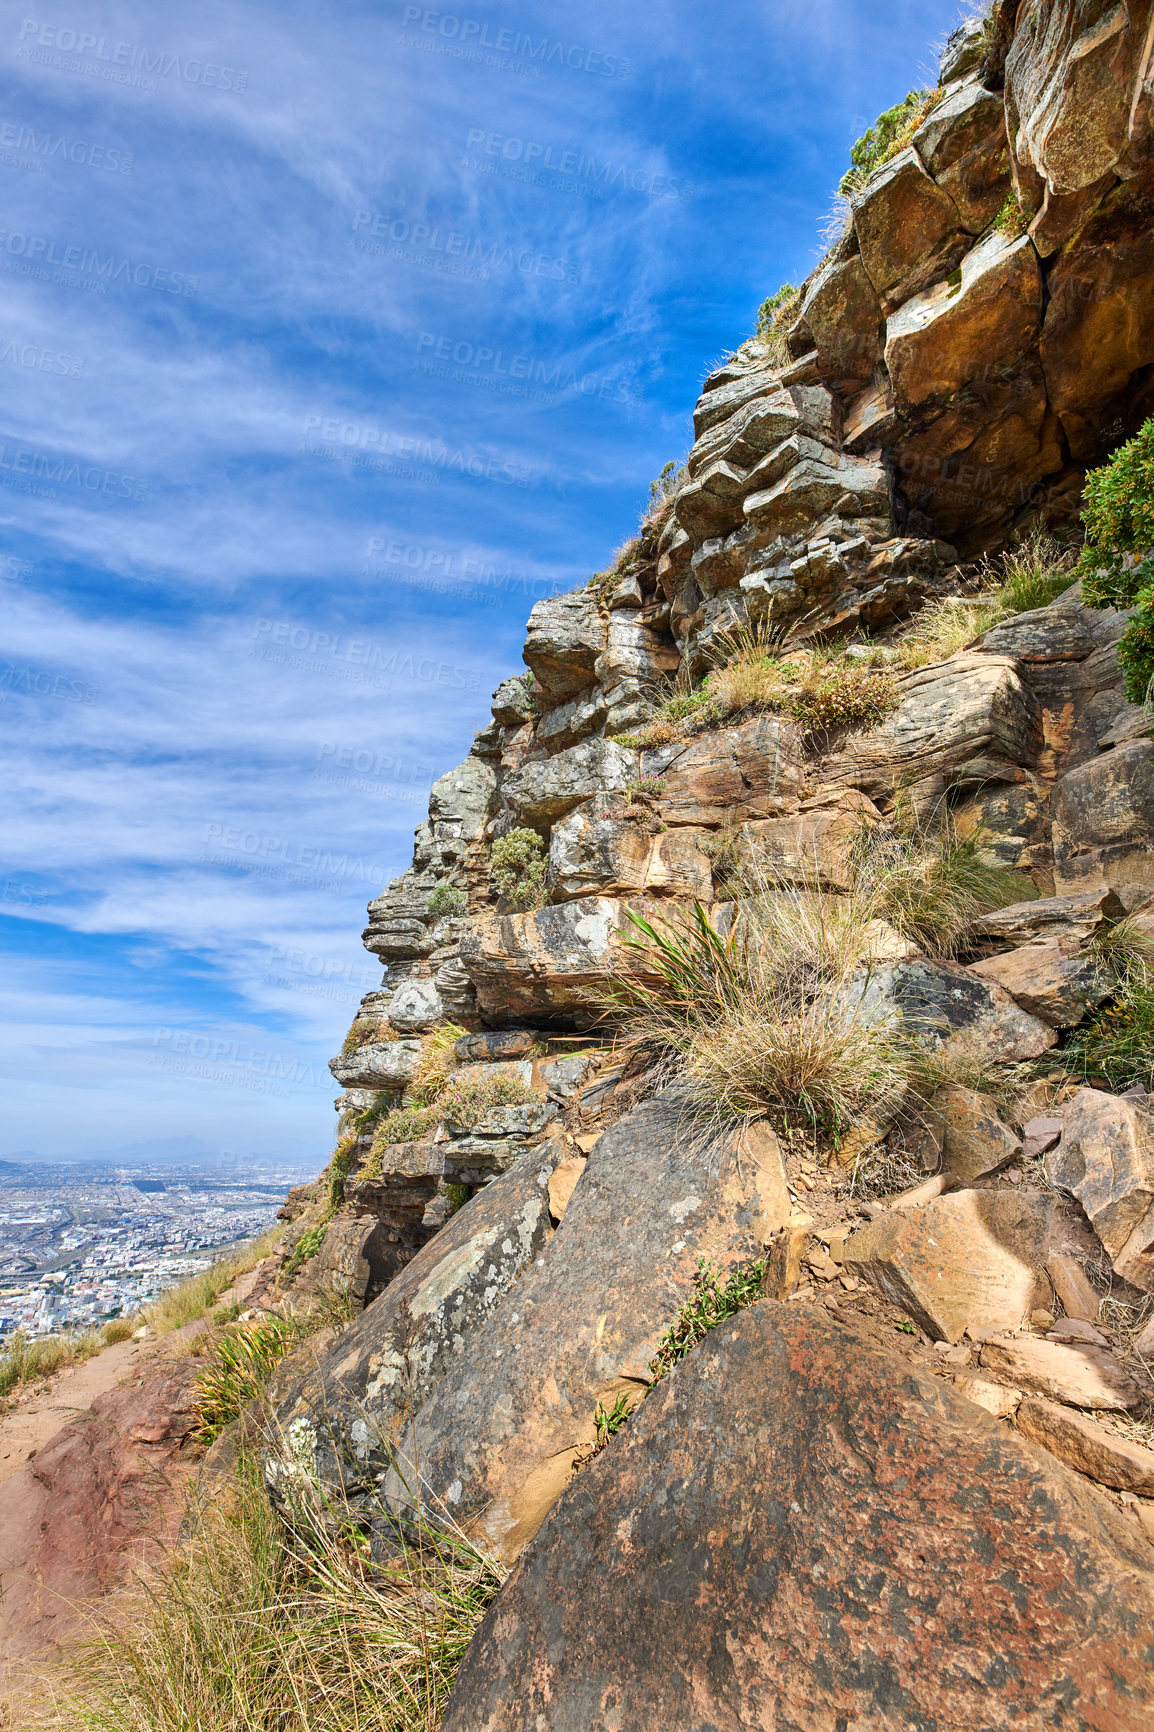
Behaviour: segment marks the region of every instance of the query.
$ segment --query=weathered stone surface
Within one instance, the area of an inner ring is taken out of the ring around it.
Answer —
[[[713,427],[731,417],[747,403],[770,395],[780,388],[778,369],[771,366],[742,372],[711,388],[709,383],[698,401],[694,414],[695,437],[699,440]]]
[[[874,1220],[845,1242],[844,1266],[903,1308],[933,1339],[954,1343],[969,1329],[1018,1328],[1050,1294],[1043,1268],[1053,1229],[1053,1208],[1043,1194],[1030,1191],[962,1190],[938,1197],[922,1206]]]
[[[1003,989],[957,964],[916,959],[878,967],[856,978],[845,988],[847,1003],[858,1003],[863,1019],[883,1021],[896,1016],[921,1037],[939,1041],[946,1050],[985,1056],[1003,1062],[1037,1057],[1056,1043],[1056,1031],[1021,1009]]]
[[[1019,946],[1060,939],[1083,945],[1103,934],[1111,924],[1124,917],[1125,907],[1109,886],[1099,886],[1069,896],[1040,898],[1007,906],[979,916],[973,927],[974,938],[995,943],[1000,947]]]
[[[432,981],[423,979],[409,979],[401,985],[390,1000],[388,1011],[388,1021],[399,1033],[412,1035],[430,1029],[442,1017],[443,1005]]]
[[[1012,656],[1021,663],[1038,664],[1081,662],[1092,654],[1097,646],[1093,632],[1093,620],[1087,609],[1080,605],[1058,601],[1045,607],[1021,613],[993,627],[975,639],[974,648],[991,653]]]
[[[444,1732],[594,1732],[610,1728],[896,1732],[915,1727],[996,1732],[1052,1723],[1140,1732],[1154,1708],[1144,1633],[1154,1612],[1152,1557],[1137,1528],[1091,1487],[954,1392],[813,1307],[761,1303],[715,1330],[647,1400],[601,1457],[586,1466],[539,1533],[485,1619],[463,1663],[444,1723]]]
[[[467,1353],[469,1344],[519,1275],[543,1250],[551,1235],[547,1187],[559,1151],[546,1144],[488,1183],[447,1222],[286,1397],[278,1412],[278,1424],[298,1454],[306,1444],[320,1482],[360,1497],[386,1464],[389,1446],[403,1419]]]
[[[455,1056],[462,1062],[497,1062],[524,1059],[533,1055],[538,1041],[531,1030],[511,1030],[489,1031],[464,1035],[456,1041],[454,1048]]]
[[[1090,1344],[1068,1344],[1032,1337],[985,1341],[980,1354],[981,1367],[1004,1377],[1012,1385],[1080,1408],[1120,1411],[1135,1407],[1143,1399],[1143,1392],[1110,1351]]]
[[[946,399],[992,368],[1009,368],[1019,361],[1038,333],[1042,309],[1042,282],[1037,256],[1028,236],[1012,241],[995,231],[966,255],[956,276],[905,302],[887,321],[885,355],[898,409],[915,407],[936,399]]]
[[[740,523],[742,516],[742,505],[747,489],[746,470],[729,462],[719,461],[712,464],[678,492],[675,508],[678,521],[695,540],[722,532]]]
[[[1111,988],[1093,956],[1080,951],[1058,938],[1027,945],[972,963],[972,972],[1003,987],[1024,1010],[1057,1028],[1073,1027],[1087,1012],[1109,996]]]
[[[1028,760],[1038,726],[1038,705],[1011,660],[962,653],[942,662],[901,678],[901,707],[883,723],[868,732],[855,735],[823,764],[823,780],[857,786],[872,797],[892,792],[896,787],[932,776],[944,776],[951,786],[990,778]]]
[[[1020,782],[985,785],[958,805],[953,814],[958,838],[977,841],[982,860],[987,864],[1034,873],[1036,881],[1048,888],[1052,886],[1053,864],[1050,812],[1050,788],[1042,780],[1023,771]]]
[[[880,821],[880,815],[871,801],[851,791],[842,801],[790,816],[748,823],[742,833],[742,854],[752,863],[759,862],[772,881],[826,890],[845,891],[852,882],[851,859],[854,844],[860,840],[863,828]]]
[[[687,461],[690,476],[696,476],[715,462],[723,460],[743,471],[753,466],[769,451],[798,428],[802,419],[796,393],[780,387],[744,404],[726,420],[716,423],[694,446]]]
[[[745,499],[744,512],[749,521],[768,534],[797,533],[836,508],[840,517],[887,517],[890,511],[889,479],[882,464],[825,449],[820,455],[798,455],[798,460],[767,486],[755,486]],[[756,475],[749,476],[751,485],[759,479]]]
[[[1128,742],[1073,769],[1058,782],[1054,798],[1054,836],[1055,888],[1066,894],[1109,883],[1129,906],[1154,892],[1154,745],[1147,739]]]
[[[803,776],[803,750],[799,728],[787,718],[764,714],[744,724],[643,754],[642,767],[646,774],[659,776],[666,783],[660,798],[660,815],[671,825],[717,826],[728,820],[776,816],[795,807]]]
[[[871,176],[854,199],[854,221],[864,265],[878,297],[898,300],[949,269],[964,238],[958,209],[928,174],[916,150],[908,147]]]
[[[550,846],[549,883],[556,900],[599,895],[623,895],[636,892],[671,893],[710,901],[712,889],[710,861],[699,845],[707,832],[679,827],[656,835],[635,820],[598,816],[595,808],[581,807],[554,826]]]
[[[1080,1090],[1063,1108],[1063,1132],[1059,1145],[1044,1158],[1049,1181],[1076,1196],[1108,1254],[1117,1273],[1138,1286],[1154,1291],[1154,1141],[1148,1114],[1134,1103],[1091,1089]]]
[[[538,721],[535,737],[538,744],[550,752],[560,752],[604,728],[609,712],[605,695],[599,687],[593,687],[567,702],[544,712]]]
[[[1022,1402],[1016,1413],[1016,1426],[1031,1441],[1047,1449],[1070,1467],[1105,1485],[1139,1495],[1154,1497],[1154,1452],[1115,1433],[1081,1413],[1032,1395]]]
[[[563,1218],[574,1191],[584,1173],[588,1158],[580,1155],[569,1155],[560,1161],[550,1177],[548,1188],[549,1209],[554,1220],[559,1223]]]
[[[531,719],[536,712],[535,705],[528,682],[524,677],[516,676],[503,681],[493,695],[492,710],[494,721],[502,727],[518,727]]]
[[[455,827],[453,834],[470,841],[478,836],[492,807],[496,776],[494,768],[480,759],[472,756],[437,780],[430,791],[430,821]]]
[[[842,390],[869,378],[882,354],[884,325],[877,295],[859,255],[842,262],[834,261],[818,272],[808,291],[802,313],[813,333],[822,372]]]
[[[628,921],[625,903],[603,897],[584,898],[517,915],[479,917],[462,938],[461,960],[475,986],[481,1015],[492,1021],[535,1024],[578,1014],[591,1021],[595,1013],[589,1002],[590,992],[604,988],[611,973],[630,964],[632,954],[622,941],[637,930]],[[660,910],[639,898],[633,905],[650,918]]]
[[[1020,1141],[998,1116],[996,1102],[972,1089],[956,1086],[939,1091],[932,1103],[933,1111],[941,1123],[943,1132],[942,1158],[945,1166],[964,1180],[971,1181],[996,1172],[1017,1157],[1021,1149]]]
[[[535,604],[530,614],[523,656],[547,705],[563,702],[594,682],[596,661],[604,646],[605,627],[592,592],[584,590],[575,593],[547,598]]]
[[[402,1090],[412,1079],[419,1063],[420,1049],[417,1039],[373,1042],[357,1048],[345,1058],[335,1058],[330,1065],[332,1073],[341,1086],[390,1091]]]
[[[955,1388],[967,1399],[999,1419],[1012,1417],[1022,1401],[1021,1391],[974,1376],[960,1375],[954,1379]]]
[[[630,755],[611,741],[591,738],[543,761],[530,761],[506,780],[501,788],[502,797],[520,823],[546,823],[561,817],[581,803],[599,793],[623,789],[636,773]]]
[[[975,233],[985,228],[1001,207],[1010,183],[1008,157],[1005,147],[1005,124],[1002,100],[975,78],[955,88],[935,107],[914,136],[913,143],[931,175],[954,202],[964,227]]]
[[[698,1256],[711,1257],[722,1269],[759,1252],[789,1219],[790,1205],[781,1156],[772,1133],[761,1126],[706,1147],[688,1129],[666,1096],[631,1112],[600,1139],[541,1264],[528,1268],[488,1326],[473,1340],[467,1363],[420,1408],[415,1424],[421,1479],[432,1509],[443,1508],[506,1557],[516,1556],[563,1487],[576,1448],[594,1437],[593,1416],[598,1400],[611,1405],[619,1391],[641,1392],[650,1381],[649,1359],[689,1289]],[[411,1434],[382,1490],[391,1506],[408,1508],[405,1480],[413,1484]]]
[[[1090,1324],[1095,1323],[1099,1314],[1100,1300],[1077,1259],[1066,1253],[1056,1252],[1046,1261],[1046,1270],[1068,1319],[1082,1320]]]

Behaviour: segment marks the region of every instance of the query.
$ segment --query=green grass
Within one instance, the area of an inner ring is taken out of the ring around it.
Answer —
[[[881,114],[876,122],[851,147],[851,166],[839,182],[839,192],[846,197],[852,197],[865,183],[872,174],[907,146],[922,123],[942,99],[943,90],[922,88],[909,92],[903,100]]]
[[[1115,1091],[1140,1083],[1154,1093],[1154,943],[1138,934],[1130,921],[1122,920],[1104,934],[1094,946],[1105,977],[1113,986],[1112,996],[1088,1023],[1074,1031],[1060,1055],[1069,1069],[1083,1078],[1104,1077]]]
[[[460,1536],[419,1523],[408,1537],[397,1534],[399,1555],[387,1565],[370,1566],[366,1534],[346,1515],[303,1489],[286,1524],[275,1515],[265,1493],[258,1460],[245,1452],[234,1477],[189,1512],[183,1527],[188,1537],[131,1597],[124,1596],[93,1639],[72,1650],[47,1680],[35,1732],[436,1732],[466,1647],[506,1573]]]
[[[192,1435],[194,1442],[207,1447],[260,1395],[279,1360],[308,1333],[308,1325],[300,1319],[269,1313],[253,1321],[230,1326],[210,1350],[209,1363],[197,1379],[194,1394],[196,1422]]]
[[[160,1334],[165,1334],[201,1318],[217,1304],[220,1296],[241,1275],[248,1272],[274,1249],[285,1231],[283,1222],[278,1224],[249,1244],[215,1261],[203,1272],[165,1293],[143,1310],[142,1319]]]
[[[769,1259],[756,1259],[736,1268],[723,1280],[710,1261],[703,1258],[698,1261],[692,1292],[659,1345],[649,1367],[656,1382],[664,1377],[713,1329],[763,1296]]]
[[[102,1329],[84,1331],[68,1332],[45,1337],[28,1337],[20,1331],[6,1338],[0,1352],[0,1398],[6,1397],[15,1389],[44,1379],[92,1357],[112,1342]]]

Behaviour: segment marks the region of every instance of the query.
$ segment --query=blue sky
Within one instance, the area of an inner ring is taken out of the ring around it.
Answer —
[[[749,333],[763,296],[813,268],[820,227],[853,141],[877,113],[933,74],[934,49],[960,15],[956,0],[731,0],[721,9],[665,0],[634,8],[466,0],[455,14],[400,4],[69,4],[0,5],[0,182],[5,192],[0,240],[0,720],[8,788],[1,839],[3,1154],[33,1147],[57,1158],[154,1136],[200,1136],[210,1143],[321,1162],[332,1139],[330,1057],[380,968],[359,946],[365,903],[407,864],[431,780],[464,757],[497,682],[519,667],[524,621],[535,598],[578,583],[632,533],[651,478],[690,444],[692,406],[708,367]]]

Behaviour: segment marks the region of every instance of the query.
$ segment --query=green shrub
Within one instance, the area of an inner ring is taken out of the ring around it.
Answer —
[[[491,1110],[502,1107],[530,1104],[538,1099],[532,1088],[516,1076],[503,1073],[488,1065],[479,1065],[457,1073],[449,1082],[439,1099],[438,1107],[442,1117],[464,1125],[474,1125]]]
[[[531,829],[519,827],[493,843],[490,865],[491,879],[501,898],[520,910],[536,909],[544,904],[547,852],[542,838]]]
[[[903,100],[882,114],[851,148],[851,166],[839,182],[839,192],[846,197],[851,197],[872,173],[907,146],[920,125],[942,98],[941,89],[920,88],[909,92]]]
[[[418,1141],[432,1130],[442,1115],[433,1105],[410,1105],[396,1108],[379,1121],[370,1149],[369,1156],[360,1175],[362,1182],[380,1177],[384,1149],[405,1142]]]
[[[867,728],[882,722],[900,704],[900,692],[891,674],[860,669],[851,663],[822,672],[788,703],[789,712],[811,732],[831,731],[849,728]]]
[[[693,1291],[659,1345],[649,1367],[656,1382],[664,1377],[715,1327],[763,1296],[769,1259],[761,1258],[739,1266],[723,1281],[710,1261],[703,1258],[698,1261],[693,1283]]]
[[[1018,238],[1026,232],[1029,220],[1024,211],[1016,189],[1011,187],[1002,206],[994,220],[994,227],[999,233],[1012,240]]]
[[[427,902],[427,912],[437,919],[444,917],[458,917],[466,912],[468,903],[467,894],[460,888],[446,884],[440,884],[434,889]]]
[[[687,470],[683,462],[681,465],[670,459],[663,467],[656,479],[650,483],[647,503],[643,516],[643,521],[656,515],[671,497],[672,498],[687,479]]]
[[[1083,599],[1091,606],[1136,610],[1117,647],[1131,702],[1147,702],[1154,677],[1154,417],[1148,419],[1135,437],[1115,451],[1107,464],[1087,475],[1082,517],[1087,529],[1088,544],[1080,562]]]
[[[327,1214],[325,1219],[304,1230],[292,1248],[281,1268],[281,1276],[288,1276],[294,1273],[319,1252],[326,1236],[329,1218]]]

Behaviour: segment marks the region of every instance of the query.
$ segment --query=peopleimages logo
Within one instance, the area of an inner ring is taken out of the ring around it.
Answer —
[[[24,273],[47,279],[50,267],[57,272],[56,281],[61,281],[61,272],[68,271],[96,279],[92,286],[104,293],[108,282],[123,282],[134,286],[194,297],[197,293],[197,279],[180,272],[171,272],[143,261],[134,262],[111,253],[103,257],[97,249],[62,243],[46,237],[0,230],[0,247],[12,262],[4,267],[9,270],[20,268]]]
[[[689,202],[696,191],[692,182],[604,160],[599,164],[595,158],[582,152],[487,131],[482,128],[471,128],[467,134],[466,149],[509,164],[523,164],[521,177],[546,185],[545,172],[570,177],[599,192],[617,190],[638,192],[654,198],[666,198]],[[490,167],[487,163],[466,159],[465,166]]]
[[[582,281],[582,270],[567,260],[543,254],[526,247],[517,248],[502,241],[493,241],[403,217],[358,210],[353,223],[357,249],[419,262],[430,257],[437,259],[440,267],[484,281],[490,271],[518,269],[522,274],[575,285]],[[374,246],[373,242],[388,242],[388,246]]]
[[[422,331],[417,340],[418,370],[454,381],[483,384],[490,389],[551,400],[551,392],[570,390],[621,403],[633,401],[623,381],[592,373],[580,374],[562,361],[503,351],[495,347]]]
[[[15,122],[0,122],[0,146],[29,153],[33,156],[47,160],[63,159],[72,163],[131,175],[134,161],[132,152],[119,148],[54,135],[49,132],[38,134],[33,127]]]
[[[20,26],[18,58],[53,63],[52,57],[36,54],[33,50],[55,51],[56,56],[76,56],[76,70],[90,71],[120,82],[136,82],[130,75],[137,73],[174,78],[181,82],[239,94],[246,89],[249,73],[165,50],[152,50],[127,42],[111,42],[109,38],[63,26],[25,19]]]
[[[630,78],[632,67],[628,59],[542,37],[536,40],[528,33],[506,28],[497,29],[489,23],[410,5],[404,9],[403,26],[444,40],[539,65],[551,65],[620,80]]]

